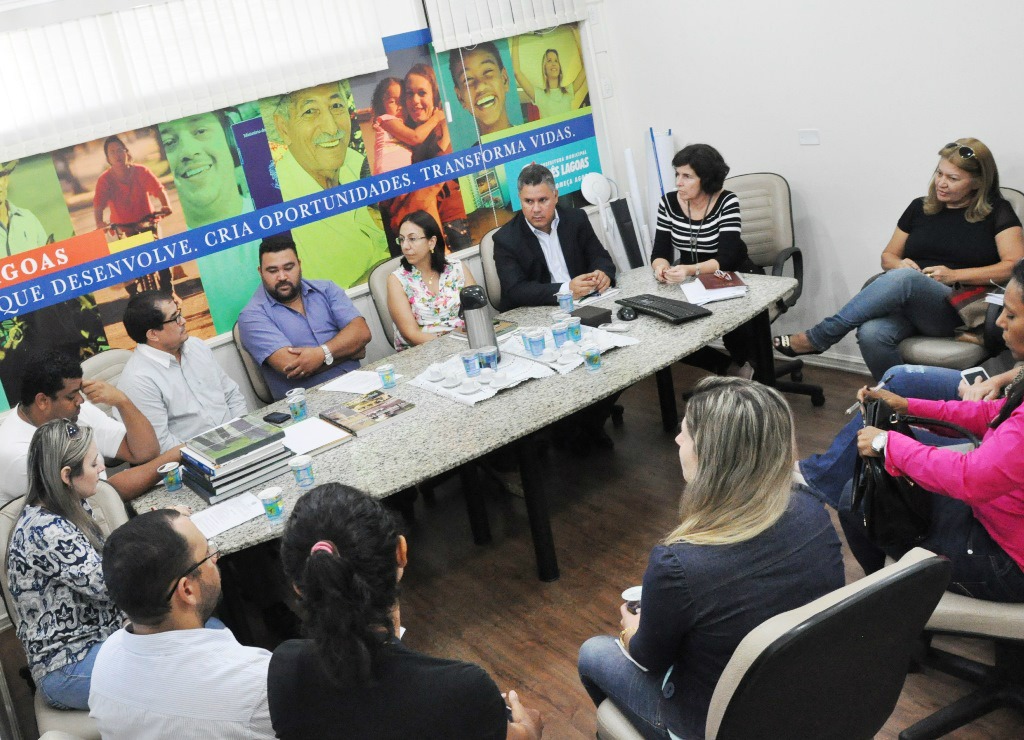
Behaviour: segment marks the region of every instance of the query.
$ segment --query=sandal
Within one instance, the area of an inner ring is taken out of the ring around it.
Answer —
[[[788,357],[793,358],[805,355],[822,354],[823,350],[812,350],[805,352],[798,352],[793,349],[791,345],[791,335],[781,335],[773,337],[772,342],[774,350]]]

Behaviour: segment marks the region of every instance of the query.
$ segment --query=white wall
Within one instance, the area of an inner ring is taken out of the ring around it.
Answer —
[[[657,131],[673,129],[678,146],[701,141],[718,147],[735,173],[772,170],[786,176],[792,187],[796,234],[808,268],[807,284],[799,305],[775,325],[781,331],[797,331],[839,308],[879,266],[879,256],[906,205],[925,191],[940,146],[961,136],[976,136],[995,152],[1003,185],[1024,189],[1024,103],[1019,78],[1024,69],[1024,47],[1018,38],[1024,23],[1024,5],[1006,0],[983,0],[969,5],[949,0],[867,0],[845,5],[802,0],[694,2],[690,0],[644,0],[643,4],[608,0],[600,6],[594,41],[607,44],[609,63],[599,67],[612,77],[613,96],[595,102],[604,109],[612,149],[611,175],[625,186],[623,147],[640,154],[649,125]],[[860,363],[860,356],[852,335],[826,355],[835,364]],[[819,128],[821,146],[797,145],[797,129]],[[637,156],[637,167],[644,168],[645,156]]]

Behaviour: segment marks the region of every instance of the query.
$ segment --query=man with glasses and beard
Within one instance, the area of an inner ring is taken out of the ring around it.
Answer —
[[[123,320],[127,335],[138,344],[118,379],[117,387],[126,394],[150,421],[159,441],[161,451],[166,451],[201,433],[247,413],[247,404],[238,386],[221,368],[206,343],[189,335],[184,318],[176,303],[158,291],[145,291],[132,296],[126,308]]]
[[[112,532],[103,549],[103,575],[111,598],[130,620],[130,625],[109,636],[96,658],[89,697],[90,712],[105,739],[160,740],[201,737],[254,740],[274,738],[267,701],[267,674],[271,654],[264,649],[240,645],[231,632],[211,618],[221,595],[221,580],[217,562],[219,553],[188,517],[171,508],[143,513]]]
[[[259,249],[259,272],[262,283],[239,316],[239,328],[243,345],[259,366],[274,398],[279,400],[292,388],[313,386],[358,368],[371,334],[366,322],[342,289],[330,280],[308,280],[302,278],[302,264],[290,235],[283,234],[263,240]]]

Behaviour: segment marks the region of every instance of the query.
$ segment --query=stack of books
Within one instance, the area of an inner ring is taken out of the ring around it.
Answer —
[[[294,454],[283,444],[284,434],[283,430],[255,416],[244,416],[208,431],[189,440],[181,451],[184,483],[210,504],[215,503],[253,488],[288,471],[288,459]]]
[[[415,404],[389,395],[380,389],[348,401],[321,413],[321,418],[358,437],[380,429],[400,415],[414,408]]]

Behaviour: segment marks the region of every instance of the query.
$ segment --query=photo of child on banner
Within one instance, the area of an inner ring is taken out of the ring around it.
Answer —
[[[354,182],[370,174],[363,137],[355,117],[355,107],[348,81],[338,81],[260,100],[260,106],[282,196],[286,200],[305,196],[340,185]],[[390,257],[380,213],[376,207],[361,207],[291,229],[306,278],[330,279],[343,289],[363,283],[374,266]]]
[[[373,172],[377,174],[419,163],[452,151],[452,141],[435,72],[430,65],[429,47],[422,46],[389,52],[389,71],[359,78],[354,90],[360,109],[359,121],[374,142],[372,149]],[[458,180],[450,180],[380,202],[380,209],[387,234],[390,254],[397,255],[400,251],[394,242],[402,217],[418,209],[427,212],[442,226],[449,252],[471,246],[465,206]]]
[[[53,160],[46,154],[0,163],[0,273],[7,279],[17,274],[21,264],[16,256],[73,236],[71,219],[64,201]],[[17,400],[25,362],[33,352],[49,349],[57,349],[81,360],[108,348],[103,326],[93,295],[87,295],[22,316],[4,317],[0,321],[0,381],[5,393],[0,395],[0,411],[10,408],[9,399]]]
[[[172,173],[186,224],[191,229],[252,212],[254,205],[241,166],[241,159],[232,129],[234,123],[260,116],[258,104],[247,105],[194,115],[159,125],[161,143]],[[202,283],[212,289],[205,291],[215,331],[221,333],[231,331],[239,313],[260,283],[257,267],[259,241],[253,241],[200,258],[197,262]]]
[[[103,236],[112,254],[185,231],[187,227],[171,167],[163,151],[157,127],[147,127],[73,146],[54,155],[58,175],[75,232],[79,238],[94,232]],[[105,329],[107,339],[112,347],[131,348],[134,344],[127,336],[121,322],[128,298],[141,290],[153,289],[163,292],[181,305],[190,333],[202,339],[216,335],[196,261],[176,265],[166,264],[153,272],[121,284],[96,291],[94,295]]]
[[[483,137],[522,124],[524,120],[519,98],[512,75],[511,58],[507,41],[499,40],[456,49],[438,54],[438,65],[442,73],[440,79],[443,95],[446,100],[453,101],[451,131],[454,148],[458,150],[478,145]]]
[[[509,43],[516,82],[522,93],[521,97],[526,121],[535,121],[562,116],[586,105],[589,93],[582,56],[578,25],[567,25],[544,31],[540,31],[511,38]]]

